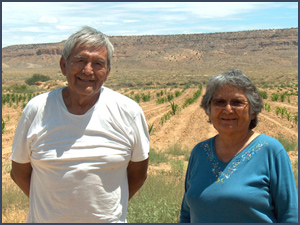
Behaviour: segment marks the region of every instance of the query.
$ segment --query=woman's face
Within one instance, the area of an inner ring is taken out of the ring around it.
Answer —
[[[250,123],[252,119],[250,113],[250,108],[248,100],[243,90],[241,90],[231,85],[224,85],[215,93],[212,99],[210,106],[210,119],[213,125],[217,131],[221,134],[233,135],[237,134],[241,134],[241,132],[248,132]]]

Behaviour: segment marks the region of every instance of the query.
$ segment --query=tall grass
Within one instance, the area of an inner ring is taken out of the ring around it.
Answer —
[[[29,206],[29,202],[27,196],[13,183],[3,183],[2,186],[2,223],[24,223],[26,220],[28,210]]]
[[[185,162],[187,161],[191,151],[179,143],[170,144],[164,151],[157,151],[151,147],[149,154],[149,165],[157,165],[161,163],[169,163],[171,167],[170,171],[158,170],[154,173],[149,173],[147,180],[143,186],[130,201],[128,206],[127,221],[130,223],[177,223],[179,220],[181,204],[184,191],[185,167]],[[28,199],[16,185],[3,183],[2,188],[2,223],[16,223],[25,222],[28,209]],[[292,151],[297,151],[298,145],[295,141],[288,140],[281,136],[275,138],[277,138],[283,145],[287,152]],[[292,164],[297,188],[298,190],[298,160]],[[184,159],[180,160],[178,156],[184,156]]]
[[[183,176],[178,177],[174,175],[166,175],[163,171],[155,175],[150,174],[142,188],[139,191],[129,202],[127,217],[127,221],[130,223],[178,223],[179,219],[181,202],[182,200],[184,188],[184,183]]]
[[[298,142],[295,142],[297,141],[287,139],[280,135],[275,138],[284,146],[284,147],[287,152],[292,151],[298,151]]]
[[[165,152],[168,154],[175,156],[185,155],[189,155],[190,152],[188,148],[183,146],[181,143],[172,143],[174,144],[170,144],[167,148]]]
[[[168,157],[165,153],[156,151],[155,149],[151,148],[149,152],[149,164],[152,165],[150,164],[155,164],[164,163],[169,161]]]

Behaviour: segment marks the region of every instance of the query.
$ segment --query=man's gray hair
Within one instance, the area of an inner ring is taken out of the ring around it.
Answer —
[[[62,50],[62,55],[66,61],[67,61],[70,55],[76,46],[79,46],[83,44],[87,47],[92,47],[99,48],[105,46],[107,50],[107,60],[108,68],[112,67],[111,66],[111,60],[113,55],[114,49],[114,48],[109,39],[106,35],[99,31],[93,28],[88,26],[83,26],[82,29],[71,35],[67,40],[64,45],[63,52]]]
[[[208,116],[210,116],[210,107],[211,101],[214,95],[220,88],[226,84],[231,85],[245,92],[245,94],[250,104],[250,114],[255,113],[255,118],[251,120],[249,128],[250,130],[257,126],[258,121],[257,116],[261,111],[263,107],[263,103],[259,93],[257,89],[253,83],[249,79],[240,69],[233,69],[221,74],[215,75],[210,78],[207,83],[206,92],[203,97],[201,104],[201,106],[205,111]]]

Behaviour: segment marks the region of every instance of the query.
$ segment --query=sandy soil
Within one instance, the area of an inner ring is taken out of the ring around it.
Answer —
[[[200,107],[201,96],[194,103],[183,109],[181,108],[179,112],[168,120],[162,125],[160,118],[170,111],[169,103],[159,104],[156,103],[156,93],[160,90],[145,90],[144,94],[150,93],[153,99],[148,102],[139,102],[144,111],[148,124],[153,124],[154,131],[151,135],[151,148],[163,151],[167,146],[173,143],[180,143],[190,149],[191,149],[199,142],[217,134],[216,130],[213,127],[208,121],[208,117]],[[276,136],[281,135],[287,138],[298,140],[298,126],[294,124],[286,119],[276,115],[275,112],[268,112],[264,109],[259,116],[259,123],[255,131],[261,133],[276,137]],[[17,123],[22,111],[21,107],[9,107],[5,105],[2,110],[2,116],[5,121],[7,121],[4,134],[2,134],[2,161],[8,159],[11,152],[11,147],[14,134]],[[181,107],[186,99],[192,97],[197,88],[186,89],[182,95],[174,99],[174,102]],[[271,102],[273,108],[279,105],[282,107],[287,107],[289,111],[298,112],[298,108],[297,105],[275,102]],[[290,157],[298,157],[298,154],[293,153]],[[126,93],[122,90],[119,92],[129,95],[130,90]],[[135,90],[135,93],[140,92]]]
[[[151,134],[151,147],[157,151],[164,151],[170,145],[177,143],[191,150],[197,143],[218,134],[213,127],[208,121],[208,117],[200,107],[201,96],[194,103],[183,109],[182,107],[176,115],[171,116],[169,120],[165,121],[163,125],[161,123],[161,118],[170,110],[169,103],[159,104],[156,103],[156,93],[161,91],[156,89],[152,90],[134,90],[134,95],[131,90],[118,90],[122,93],[133,97],[136,93],[150,93],[153,99],[148,102],[139,102],[143,110],[149,126],[153,124],[154,130]],[[292,104],[275,102],[268,102],[272,108],[272,112],[263,111],[259,116],[259,123],[255,130],[257,132],[266,134],[275,137],[281,135],[289,139],[298,140],[298,126],[284,118],[275,114],[274,109],[278,106],[287,108],[289,112],[295,113],[298,112],[298,98]],[[2,117],[6,123],[5,130],[2,136],[2,183],[13,183],[9,176],[11,148],[16,127],[22,111],[22,107],[10,107],[6,104],[2,109]],[[191,88],[182,93],[182,95],[174,99],[174,102],[180,106],[183,105],[186,99],[192,97],[197,90]],[[158,165],[150,165],[149,169],[149,173],[155,173],[159,170],[170,170],[171,166],[167,163],[162,163]],[[288,153],[293,164],[298,161],[298,151],[293,151]],[[19,214],[17,221],[21,221],[25,222],[26,218],[26,212]],[[176,88],[172,90],[168,89],[167,92],[175,92]],[[6,218],[9,222],[12,219]],[[8,216],[13,216],[13,214]]]

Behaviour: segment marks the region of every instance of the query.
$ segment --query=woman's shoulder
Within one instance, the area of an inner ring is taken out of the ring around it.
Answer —
[[[255,140],[258,147],[258,145],[265,149],[263,152],[274,155],[278,155],[281,151],[282,152],[286,153],[285,149],[281,142],[277,139],[273,137],[269,136],[265,134],[260,134]]]
[[[215,136],[213,137],[212,137],[208,139],[202,141],[195,145],[195,146],[192,150],[192,154],[200,153],[201,152],[205,151],[209,151],[213,149],[214,147],[214,140]]]
[[[277,139],[273,137],[269,136],[265,134],[261,134],[258,136],[258,140],[262,141],[266,141],[264,142],[269,146],[280,146],[280,147],[282,146],[281,142]]]

